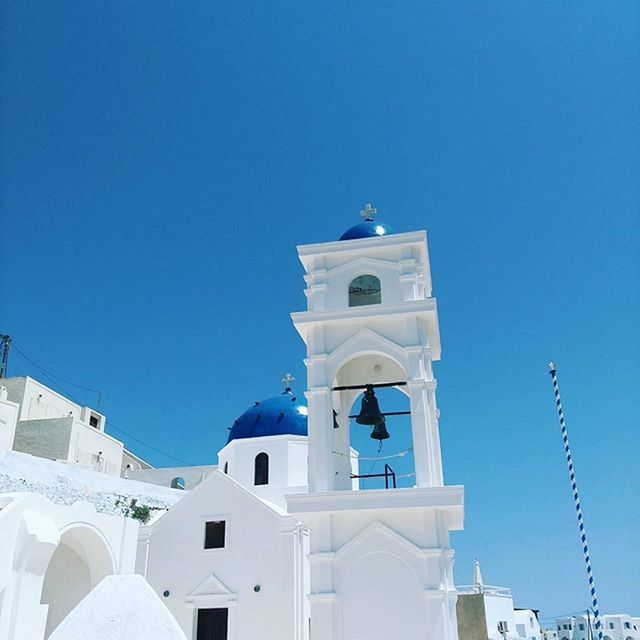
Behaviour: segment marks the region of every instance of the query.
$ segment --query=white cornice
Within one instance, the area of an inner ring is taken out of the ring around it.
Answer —
[[[376,510],[408,508],[429,508],[462,510],[464,502],[464,487],[457,485],[439,487],[353,491],[340,491],[321,493],[290,495],[286,497],[289,514],[337,512],[359,510]]]
[[[409,301],[393,304],[366,305],[355,307],[349,307],[344,309],[291,312],[291,317],[296,327],[316,323],[346,323],[363,319],[374,319],[392,316],[414,316],[419,314],[432,313],[436,311],[437,305],[435,297],[426,299]]]
[[[379,236],[349,240],[341,240],[322,243],[316,243],[297,246],[298,253],[301,258],[321,254],[351,253],[361,250],[368,250],[379,247],[390,247],[396,245],[400,245],[420,243],[426,241],[426,231],[422,230],[418,231],[392,234],[384,236]]]

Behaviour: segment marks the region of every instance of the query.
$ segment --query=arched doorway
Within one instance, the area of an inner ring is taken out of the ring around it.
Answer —
[[[59,545],[52,555],[44,577],[41,603],[48,605],[45,638],[48,638],[53,631],[68,614],[105,576],[115,574],[115,567],[111,550],[101,534],[86,525],[73,525],[65,530],[62,534]]]

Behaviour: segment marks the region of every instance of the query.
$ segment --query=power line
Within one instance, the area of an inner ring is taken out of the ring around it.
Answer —
[[[584,609],[581,610],[557,615],[553,616],[549,616],[542,618],[539,619],[541,620],[554,620],[560,618],[564,618],[574,616],[580,614],[584,614]]]
[[[139,439],[115,425],[110,419],[107,419],[106,424],[107,425],[131,439],[143,445],[149,449],[161,454],[169,458],[185,464],[188,466],[194,466],[193,463],[186,461],[158,449]]]
[[[63,380],[64,379],[49,372],[40,366],[13,344],[15,351],[29,363],[43,373],[51,382],[55,386],[61,389],[67,396],[72,401],[81,406],[84,404],[57,381],[54,379]],[[105,424],[145,447],[170,459],[193,467],[193,463],[184,460],[159,449],[132,435],[128,432],[115,425],[111,419],[107,419]],[[93,389],[65,381],[66,383],[88,391],[100,393],[98,390]],[[26,372],[20,362],[21,369]]]
[[[101,393],[100,390],[91,388],[84,386],[78,384],[65,379],[47,370],[43,367],[39,365],[30,358],[14,345],[14,349],[23,357],[34,366],[46,375],[56,379],[70,385],[83,390],[95,393]]]

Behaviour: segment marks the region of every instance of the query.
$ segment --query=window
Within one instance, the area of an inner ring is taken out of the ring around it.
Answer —
[[[565,623],[563,626],[563,629],[567,630],[568,628],[568,627]]]
[[[630,629],[631,628],[631,624],[628,622],[624,622],[624,626],[626,629]]]
[[[171,480],[170,487],[174,489],[179,489],[184,490],[185,488],[185,483],[184,478],[180,477],[176,477]]]
[[[197,620],[197,627],[196,640],[227,640],[228,626],[228,608],[210,608],[208,609],[198,609]]]
[[[380,281],[375,275],[361,275],[352,280],[349,286],[349,307],[360,306],[364,305],[377,304],[381,303],[381,290]]]
[[[226,522],[223,520],[219,521],[207,521],[205,527],[205,534],[204,549],[217,549],[225,547],[225,536]]]
[[[504,633],[508,632],[508,625],[506,621],[499,621],[497,627],[499,632]]]
[[[585,629],[585,625],[582,623],[579,624],[579,629],[582,630],[584,630]]]
[[[224,473],[227,474],[228,472],[228,462],[229,461],[225,462],[224,467]]]
[[[608,623],[608,628],[611,629],[613,629],[614,628],[614,624],[611,622]]]
[[[89,419],[89,423],[91,427],[98,428],[99,424],[99,422],[98,417],[93,414],[91,414]]]
[[[266,485],[269,481],[269,456],[263,452],[256,456],[255,461],[255,468],[254,485]]]

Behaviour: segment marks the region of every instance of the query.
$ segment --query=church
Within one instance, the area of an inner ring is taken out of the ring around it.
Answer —
[[[31,378],[0,379],[0,468],[27,468],[40,484],[7,480],[0,485],[0,637],[10,640],[66,640],[84,629],[84,638],[121,638],[108,621],[129,619],[130,637],[200,640],[388,640],[392,638],[458,640],[451,532],[463,529],[464,487],[444,485],[433,362],[440,360],[440,334],[425,231],[397,232],[375,218],[376,209],[365,204],[361,222],[345,231],[338,240],[297,247],[303,268],[307,308],[290,314],[293,325],[306,347],[306,386],[286,374],[281,393],[252,404],[231,426],[226,444],[209,467],[153,469],[104,432],[104,416],[81,407],[65,407],[59,398],[47,402],[47,388],[29,392]],[[368,428],[372,439],[381,444],[389,437],[389,416],[404,414],[408,422],[414,463],[413,486],[397,487],[395,473],[386,464],[381,488],[364,488],[359,480],[369,477],[353,442],[353,428]],[[398,390],[408,410],[384,413],[377,398],[388,389]],[[120,513],[107,505],[111,491],[132,508]],[[78,498],[60,499],[79,483],[94,488]],[[143,518],[130,517],[143,504],[148,509]]]

